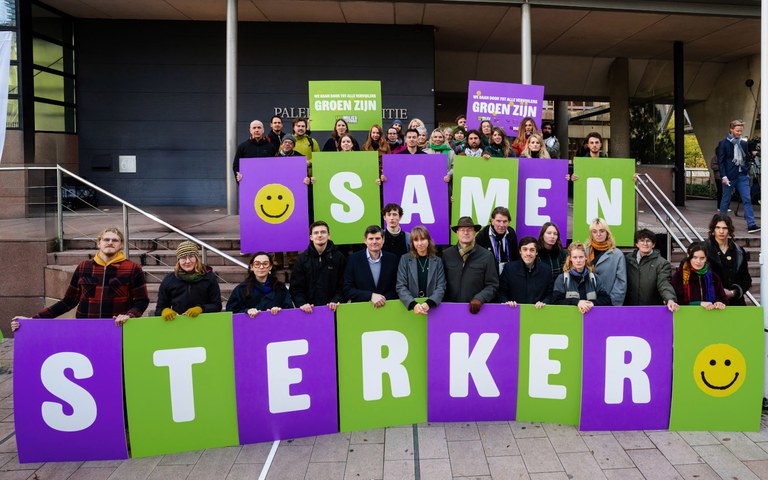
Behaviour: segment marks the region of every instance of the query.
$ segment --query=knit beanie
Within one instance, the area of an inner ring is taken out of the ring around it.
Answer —
[[[177,259],[181,259],[183,257],[187,255],[194,255],[199,258],[199,249],[198,245],[191,241],[187,240],[180,243],[176,250]]]
[[[287,140],[291,141],[291,144],[292,142],[295,147],[296,143],[295,136],[288,134],[283,137],[282,142],[284,142]]]

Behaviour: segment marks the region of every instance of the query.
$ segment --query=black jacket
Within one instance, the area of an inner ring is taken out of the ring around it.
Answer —
[[[159,288],[158,299],[154,316],[160,316],[164,308],[170,308],[181,315],[190,308],[198,306],[202,308],[204,313],[218,312],[222,310],[221,295],[220,288],[213,272],[209,270],[199,282],[188,282],[182,279],[172,272],[165,277]]]
[[[240,283],[232,292],[226,306],[226,310],[235,313],[246,313],[250,308],[255,308],[260,311],[265,311],[275,307],[279,307],[284,309],[293,308],[292,297],[284,284],[280,284],[278,288],[272,290],[266,293],[259,292],[257,289],[253,289],[250,296],[246,298],[247,286],[247,280]]]
[[[343,278],[346,265],[346,257],[338,251],[333,242],[329,240],[323,254],[319,255],[314,245],[310,242],[308,248],[300,253],[294,265],[290,285],[290,289],[294,304],[298,307],[308,304],[322,306],[343,301]]]
[[[493,254],[497,265],[501,262],[509,262],[519,260],[518,241],[515,230],[508,226],[506,241],[508,248],[505,255],[497,254],[497,250],[491,240],[490,235],[491,237],[490,229],[493,229],[492,225],[487,225],[480,230],[475,237],[475,241],[477,245],[489,251]]]
[[[257,141],[249,139],[242,143],[237,148],[233,164],[233,171],[237,174],[240,170],[240,158],[274,157],[278,150],[265,138],[263,136],[261,140]]]
[[[505,266],[500,277],[500,283],[497,300],[501,303],[512,301],[523,304],[534,304],[538,302],[551,303],[553,283],[549,267],[536,258],[532,268],[528,268],[522,260],[511,262]]]
[[[322,149],[323,152],[332,152],[339,151],[338,144],[335,138],[332,137],[327,140]],[[360,151],[360,147],[356,139],[352,136],[353,146],[352,151]]]
[[[366,253],[367,249],[364,249],[353,254],[349,257],[344,276],[344,293],[346,298],[353,302],[361,302],[370,301],[373,293],[377,293],[389,300],[398,298],[396,290],[397,272],[400,258],[389,252],[381,251],[381,269],[378,284],[375,285]]]
[[[745,306],[744,293],[750,289],[752,285],[752,279],[748,269],[749,254],[731,239],[729,239],[729,248],[726,254],[722,254],[716,240],[712,237],[705,241],[707,257],[708,262],[713,271],[720,279],[724,289],[734,290],[736,295],[729,300],[729,305],[738,306]],[[731,275],[726,275],[723,263],[721,257],[723,255],[729,255],[733,257],[733,271]]]

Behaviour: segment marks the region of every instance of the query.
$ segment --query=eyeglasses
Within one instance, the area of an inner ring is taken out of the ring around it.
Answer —
[[[105,243],[119,243],[122,241],[118,238],[103,238],[99,241],[101,241]]]
[[[179,258],[179,261],[182,262],[189,262],[194,261],[196,260],[196,256],[192,254],[188,254],[190,255],[185,255]]]
[[[267,261],[268,262],[253,262],[252,266],[255,268],[268,268],[271,266],[271,262]]]

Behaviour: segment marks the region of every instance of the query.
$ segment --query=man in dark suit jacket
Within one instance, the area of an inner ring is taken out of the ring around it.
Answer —
[[[366,249],[352,254],[348,260],[344,276],[344,296],[353,302],[371,301],[375,308],[383,307],[387,299],[397,299],[396,286],[397,269],[399,260],[395,254],[382,251],[383,241],[383,232],[380,226],[372,225],[365,230],[365,239]]]

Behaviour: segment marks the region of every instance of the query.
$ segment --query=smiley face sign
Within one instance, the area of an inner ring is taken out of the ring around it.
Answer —
[[[291,190],[282,184],[272,183],[263,186],[257,193],[254,200],[254,209],[259,218],[268,223],[273,224],[278,224],[284,222],[290,217],[294,210],[295,202],[294,196]]]
[[[726,397],[736,392],[744,382],[746,374],[746,362],[741,352],[729,344],[711,344],[700,351],[694,363],[693,372],[695,383],[702,391],[708,395],[716,397]]]

